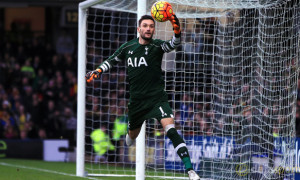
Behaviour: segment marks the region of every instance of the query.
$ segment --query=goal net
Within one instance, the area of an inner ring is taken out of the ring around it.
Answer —
[[[175,125],[187,144],[195,171],[204,179],[294,179],[295,167],[295,122],[297,91],[299,51],[299,31],[300,5],[298,0],[168,0],[180,21],[182,32],[182,44],[174,51],[164,55],[162,66],[166,89],[175,118]],[[84,73],[95,69],[119,47],[124,43],[137,37],[137,0],[109,0],[93,1],[80,9],[83,18],[79,27],[79,45],[78,124],[77,161],[77,173],[83,170],[87,176],[118,176],[124,179],[135,179],[136,158],[135,154],[136,146],[127,147],[125,143],[125,135],[127,131],[127,109],[129,85],[126,80],[126,65],[123,61],[107,73],[102,74],[102,78],[87,84],[83,78]],[[161,126],[155,119],[146,120],[145,171],[145,179],[188,179],[184,166],[174,150],[172,143],[166,136]],[[171,39],[173,34],[170,22],[156,22],[156,32],[154,38],[165,40]],[[150,8],[155,0],[147,0],[146,12],[150,15]]]

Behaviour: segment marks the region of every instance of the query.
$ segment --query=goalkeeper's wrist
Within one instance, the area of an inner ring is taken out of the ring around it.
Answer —
[[[102,68],[98,67],[96,70],[97,72],[102,73],[103,72]]]
[[[181,31],[179,29],[179,32],[175,32],[174,30],[174,35],[176,38],[180,38],[181,36]]]

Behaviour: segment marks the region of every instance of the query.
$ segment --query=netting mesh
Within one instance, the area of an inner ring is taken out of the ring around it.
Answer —
[[[295,128],[295,120],[299,51],[299,1],[277,0],[203,1],[174,1],[169,1],[180,19],[182,31],[182,45],[173,52],[165,55],[162,68],[164,72],[165,83],[171,106],[174,111],[176,128],[184,138],[188,147],[194,168],[202,178],[213,179],[294,179],[294,172],[286,169],[293,167]],[[124,133],[118,138],[114,137],[116,119],[119,119],[118,123],[127,123],[128,84],[126,80],[126,63],[120,63],[108,73],[103,74],[101,79],[87,84],[86,95],[86,154],[87,170],[89,175],[106,174],[128,176],[134,176],[135,160],[135,146],[127,147],[124,143]],[[117,49],[121,44],[136,37],[136,1],[102,1],[99,5],[88,9],[87,30],[87,71],[93,70]],[[186,172],[170,141],[165,135],[161,126],[156,120],[148,120],[146,131],[146,173],[147,179],[187,179]],[[107,146],[107,151],[102,155],[95,151],[95,141],[91,137],[91,133],[99,128],[108,135],[112,146]],[[156,23],[156,31],[155,38],[166,40],[170,39],[173,33],[170,23]],[[149,8],[154,1],[148,1]]]
[[[116,119],[119,118],[121,123],[127,124],[126,113],[127,109],[126,108],[128,101],[128,84],[126,81],[126,72],[124,64],[119,64],[117,67],[106,74],[103,74],[100,80],[96,80],[87,84],[86,93],[86,126],[85,130],[86,134],[86,162],[90,162],[86,170],[91,174],[107,173],[124,174],[124,169],[128,169],[129,174],[136,174],[132,170],[135,164],[133,160],[128,160],[133,158],[133,152],[124,149],[123,133],[121,134],[122,138],[118,137],[114,137],[114,127]],[[113,11],[109,11],[101,9],[89,8],[88,10],[87,29],[87,71],[95,70],[100,64],[104,60],[114,53],[115,50],[123,43],[136,37],[136,14]],[[111,146],[101,144],[101,140],[98,141],[91,138],[91,133],[98,129],[100,129],[107,134],[111,143]],[[107,150],[103,153],[96,152],[94,147],[98,142],[100,146],[106,146]],[[109,148],[114,145],[114,149]]]

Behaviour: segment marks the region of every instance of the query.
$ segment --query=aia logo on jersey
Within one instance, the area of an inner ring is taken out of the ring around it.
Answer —
[[[128,67],[130,66],[133,67],[148,66],[148,65],[144,57],[140,57],[139,60],[136,56],[133,60],[130,56],[127,61],[128,65],[127,63]]]

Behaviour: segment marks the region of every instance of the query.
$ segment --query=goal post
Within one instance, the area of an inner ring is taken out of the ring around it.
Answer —
[[[86,73],[86,61],[85,63],[86,55],[86,49],[85,45],[86,41],[86,12],[85,14],[86,7],[82,7],[82,5],[79,5],[78,12],[78,67],[78,85],[77,102],[78,100],[77,107],[77,130],[76,163],[76,175],[79,176],[84,176],[84,171],[85,165],[84,167],[85,160],[84,156],[85,146],[85,127],[85,92],[85,78],[82,74]]]
[[[294,174],[290,169],[298,166],[295,157],[295,129],[299,56],[300,6],[299,0],[167,0],[172,6],[181,24],[182,36],[182,44],[174,51],[164,55],[162,67],[166,90],[174,113],[175,126],[184,139],[190,154],[193,167],[202,179],[295,179]],[[78,44],[78,60],[77,151],[76,176],[106,176],[125,177],[131,179],[188,179],[183,164],[174,150],[172,143],[167,137],[160,124],[154,119],[147,120],[134,146],[126,147],[124,131],[117,130],[116,124],[122,127],[128,122],[127,113],[128,93],[129,85],[126,80],[126,62],[121,62],[107,73],[102,74],[102,78],[87,84],[83,75],[94,69],[124,43],[137,37],[137,21],[142,14],[150,14],[150,9],[155,0],[88,0],[79,4]],[[154,38],[168,40],[172,38],[173,32],[170,22],[157,22]],[[98,131],[105,133],[108,140],[104,155],[97,150],[97,141],[91,133]]]
[[[85,87],[86,80],[82,74],[86,74],[86,58],[87,54],[86,49],[86,38],[87,38],[86,34],[87,28],[86,29],[87,19],[87,14],[86,12],[88,8],[98,4],[104,0],[88,0],[79,4],[78,13],[79,17],[78,26],[78,83],[78,95],[77,100],[78,98],[77,111],[77,141],[76,166],[76,176],[83,176],[87,175],[85,172],[85,139],[85,103],[86,105],[85,97],[86,91],[85,92],[86,85]],[[137,160],[136,179],[139,180],[145,179],[145,122],[141,129],[140,135],[137,139],[137,147],[136,154]],[[147,0],[137,0],[137,21],[142,15],[146,14],[146,8]]]
[[[144,180],[145,178],[145,157],[145,147],[146,123],[144,122],[141,128],[140,133],[137,138],[136,141],[136,178],[134,179],[139,180]],[[138,21],[143,15],[147,14],[147,0],[138,0],[137,3],[137,23],[138,25]],[[139,36],[139,33],[137,33],[137,36]]]

